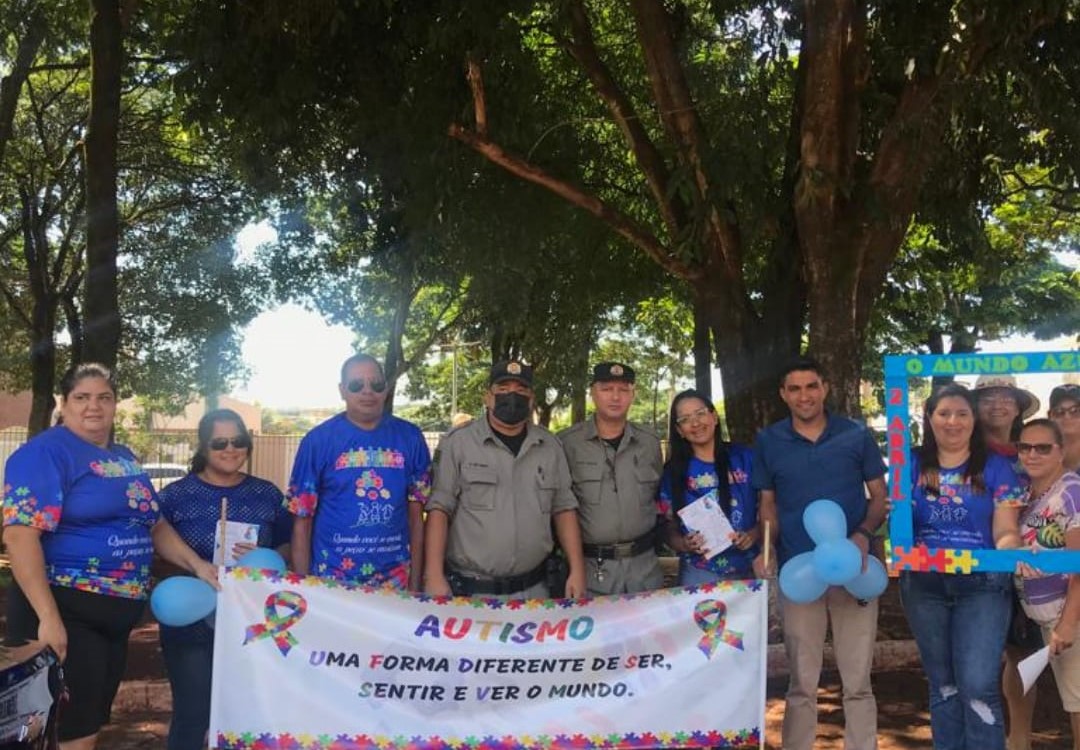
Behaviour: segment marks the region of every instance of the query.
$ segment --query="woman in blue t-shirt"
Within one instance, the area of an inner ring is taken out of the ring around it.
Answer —
[[[658,513],[668,519],[666,526],[668,545],[680,555],[679,584],[685,586],[707,583],[722,579],[753,578],[752,563],[757,553],[758,532],[756,496],[750,482],[752,451],[742,444],[723,442],[720,432],[718,416],[712,401],[696,390],[690,389],[678,393],[671,404],[669,420],[669,456],[665,465],[658,497]],[[715,505],[728,520],[733,530],[730,548],[710,556],[701,533],[687,527],[678,515],[680,510],[698,500]]]
[[[929,683],[931,724],[934,746],[940,750],[1005,750],[1005,739],[1000,687],[1000,663],[1011,613],[1011,576],[1007,573],[957,573],[902,571],[900,582],[902,599]],[[938,550],[994,549],[993,521],[996,506],[1022,503],[1023,489],[1007,459],[988,451],[970,390],[954,383],[938,390],[926,401],[923,426],[924,444],[912,452],[911,473],[915,542],[932,555]]]
[[[287,558],[287,545],[291,531],[291,516],[284,506],[282,492],[270,482],[251,476],[243,471],[251,456],[252,441],[242,418],[233,410],[221,409],[207,412],[198,425],[198,446],[191,463],[191,473],[167,486],[161,492],[161,513],[183,540],[201,559],[228,566],[257,546],[277,548]],[[200,750],[206,746],[206,735],[209,725],[211,676],[213,657],[213,631],[206,622],[200,621],[185,627],[160,626],[160,639],[172,693],[174,707],[167,743],[168,750]],[[243,539],[227,550],[219,544],[222,500],[225,505],[228,537]]]
[[[151,556],[155,548],[166,560],[216,585],[216,569],[193,554],[159,518],[159,502],[150,480],[129,449],[112,441],[117,391],[111,372],[100,364],[84,363],[71,368],[60,381],[62,423],[35,436],[18,449],[6,462],[3,507],[4,541],[8,549],[16,585],[9,590],[6,642],[20,661],[48,645],[63,662],[69,697],[59,721],[59,739],[70,750],[92,750],[99,728],[109,720],[111,706],[125,668],[128,634],[142,615],[149,586]]]

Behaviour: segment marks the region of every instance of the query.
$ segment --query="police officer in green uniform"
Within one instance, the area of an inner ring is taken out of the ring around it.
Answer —
[[[552,526],[570,566],[565,596],[573,598],[585,596],[585,576],[577,509],[565,456],[556,438],[544,428],[530,423],[533,402],[533,369],[517,360],[500,362],[491,368],[483,418],[447,433],[437,453],[425,532],[425,592],[434,595],[499,596],[510,598],[546,598],[549,594],[546,581],[547,559],[554,547]]]
[[[573,490],[578,502],[586,565],[586,585],[591,596],[621,593],[633,593],[662,587],[663,574],[656,553],[658,516],[656,498],[662,470],[662,458],[659,441],[654,434],[628,421],[628,413],[634,398],[635,372],[629,365],[604,361],[594,367],[589,391],[596,410],[593,417],[560,433],[573,481]]]

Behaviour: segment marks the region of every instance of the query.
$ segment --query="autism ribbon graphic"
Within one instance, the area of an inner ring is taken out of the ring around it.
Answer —
[[[293,591],[285,591],[272,594],[267,597],[264,607],[264,623],[249,626],[246,630],[244,644],[265,638],[272,638],[284,657],[299,642],[288,630],[293,626],[307,613],[307,603],[303,596]],[[286,614],[278,615],[278,608],[284,610]]]
[[[697,625],[704,633],[698,644],[699,649],[705,654],[706,658],[710,658],[718,647],[721,641],[739,650],[743,650],[742,633],[726,629],[726,605],[720,600],[702,600],[695,606],[694,618]]]

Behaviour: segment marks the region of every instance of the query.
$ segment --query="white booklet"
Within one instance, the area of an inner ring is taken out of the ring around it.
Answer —
[[[719,503],[717,491],[713,489],[677,512],[687,528],[703,534],[705,550],[703,556],[709,560],[732,546],[731,537],[735,532]]]
[[[219,522],[215,526],[214,554],[213,559],[215,563],[224,559],[224,566],[229,567],[235,565],[237,560],[233,551],[236,544],[241,543],[256,545],[258,541],[259,525],[241,522],[225,521],[224,526],[224,539],[222,538],[223,532],[223,524]]]

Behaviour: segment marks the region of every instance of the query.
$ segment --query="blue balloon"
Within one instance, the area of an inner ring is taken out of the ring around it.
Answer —
[[[885,567],[879,559],[871,554],[868,558],[867,569],[850,581],[843,585],[846,590],[857,599],[868,600],[876,598],[884,592],[888,583],[888,575]]]
[[[818,545],[828,542],[846,539],[848,535],[847,520],[844,511],[835,501],[827,499],[819,499],[812,502],[804,509],[803,516],[804,527],[811,538]]]
[[[813,563],[818,576],[827,583],[833,585],[845,585],[860,574],[862,562],[862,552],[855,543],[847,539],[840,539],[819,544],[813,552]]]
[[[288,569],[282,556],[275,550],[268,548],[259,547],[248,552],[239,559],[236,564],[238,567],[242,567],[271,570],[277,573],[284,573]]]
[[[790,559],[781,567],[779,575],[779,585],[785,597],[796,603],[809,603],[823,596],[829,585],[819,577],[814,567],[813,552],[805,552]]]
[[[214,612],[217,602],[215,589],[203,580],[188,576],[173,576],[157,584],[150,597],[151,608],[156,619],[164,625],[180,627],[192,624]]]

